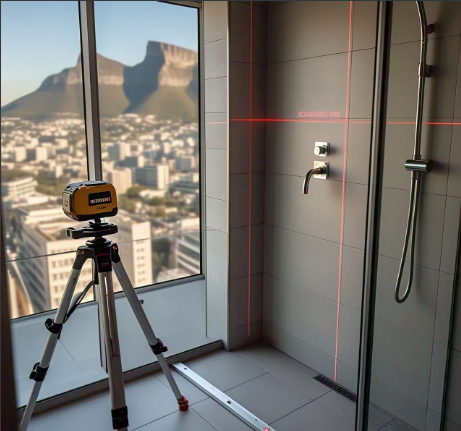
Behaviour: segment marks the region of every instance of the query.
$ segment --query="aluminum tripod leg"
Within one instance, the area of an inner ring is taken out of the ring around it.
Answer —
[[[56,346],[58,341],[59,335],[66,317],[81,270],[81,264],[79,269],[72,269],[63,295],[54,320],[49,324],[50,320],[47,320],[47,327],[50,332],[45,349],[40,362],[35,365],[30,376],[31,379],[35,380],[20,426],[20,431],[26,431],[38,398],[39,392],[52,358]]]
[[[156,336],[148,320],[143,308],[127,274],[118,254],[118,251],[113,248],[112,255],[114,271],[119,281],[131,307],[151,348],[156,356],[161,367],[178,402],[179,408],[181,410],[187,410],[188,406],[188,401],[181,393],[176,383],[169,367],[162,353],[167,350]],[[117,247],[116,245],[112,247]]]
[[[112,279],[112,272],[98,272],[100,295],[100,301],[104,329],[107,369],[109,377],[109,383],[111,398],[113,428],[125,431],[128,426],[128,415],[125,397],[122,366],[121,362],[117,323],[115,307],[115,303]]]

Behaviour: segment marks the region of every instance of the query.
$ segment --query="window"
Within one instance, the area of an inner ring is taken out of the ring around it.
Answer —
[[[113,2],[95,1],[95,11],[101,147],[92,157],[102,164],[103,179],[114,183],[119,197],[118,234],[111,238],[120,245],[122,259],[135,287],[201,274],[200,231],[200,206],[198,9],[157,2]],[[84,117],[84,81],[82,73],[78,1],[48,1],[20,2],[2,1],[1,193],[5,218],[8,278],[12,317],[20,317],[55,308],[64,289],[73,260],[73,252],[82,242],[66,238],[66,228],[75,225],[61,210],[61,192],[68,183],[88,179],[85,125],[90,119]],[[77,289],[81,289],[91,280],[91,269],[84,268]]]

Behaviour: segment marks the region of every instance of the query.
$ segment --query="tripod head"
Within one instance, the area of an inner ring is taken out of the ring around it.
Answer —
[[[114,234],[118,232],[118,226],[112,223],[103,222],[99,219],[95,219],[94,221],[90,221],[87,225],[80,228],[67,228],[67,237],[74,239],[89,238],[101,238],[108,235]]]

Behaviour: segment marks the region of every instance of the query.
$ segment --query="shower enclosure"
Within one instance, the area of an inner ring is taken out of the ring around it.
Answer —
[[[461,8],[459,2],[269,2],[266,11],[256,4],[230,7],[230,35],[232,55],[232,26],[238,9],[247,8],[254,47],[266,43],[266,59],[253,62],[253,74],[263,67],[267,77],[264,92],[254,77],[252,94],[256,101],[263,91],[266,111],[259,115],[252,112],[247,120],[255,127],[264,127],[264,229],[262,283],[262,339],[311,368],[314,378],[338,389],[325,400],[313,398],[340,415],[341,393],[352,399],[358,394],[356,419],[348,418],[360,430],[416,429],[430,431],[460,426],[456,391],[446,387],[447,372],[459,377],[459,366],[453,364],[454,356],[459,362],[459,343],[450,346],[451,318],[457,275],[456,267],[460,212],[461,78],[460,74]],[[255,172],[250,200],[260,198],[259,172]],[[313,417],[304,406],[298,412],[308,426]],[[242,117],[234,118],[231,110],[230,133],[243,121]],[[253,151],[259,151],[259,135],[253,131]]]

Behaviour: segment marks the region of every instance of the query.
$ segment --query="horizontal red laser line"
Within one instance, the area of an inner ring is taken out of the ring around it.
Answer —
[[[231,119],[230,122],[285,122],[312,123],[335,123],[342,124],[346,123],[355,124],[371,124],[371,120],[335,119],[326,119],[322,120],[320,119],[316,120],[306,119],[277,119]],[[423,125],[444,125],[461,126],[461,122],[423,122]],[[385,124],[398,125],[415,125],[415,122],[395,121],[389,121]],[[225,122],[223,123],[206,123],[209,124],[228,124]]]

